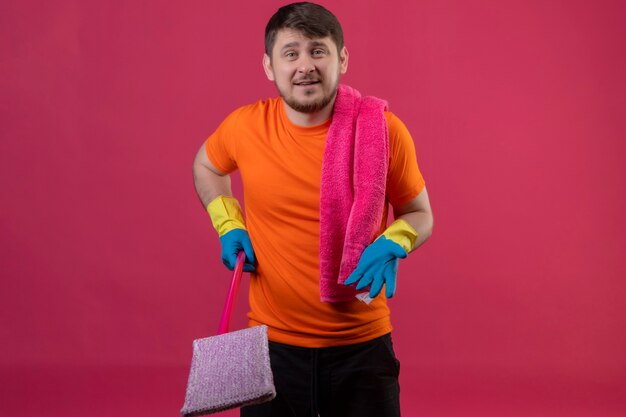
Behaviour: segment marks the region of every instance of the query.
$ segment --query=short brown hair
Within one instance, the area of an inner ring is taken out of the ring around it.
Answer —
[[[298,2],[281,7],[270,19],[265,30],[265,52],[271,58],[277,32],[282,29],[288,28],[300,31],[307,37],[313,38],[330,36],[333,40],[339,52],[344,46],[343,30],[337,18],[329,11],[320,5],[308,2]]]

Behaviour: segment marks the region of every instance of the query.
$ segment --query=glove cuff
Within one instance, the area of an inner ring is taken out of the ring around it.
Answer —
[[[241,229],[246,230],[245,224],[241,208],[237,199],[229,196],[220,195],[208,204],[207,211],[211,218],[212,223],[220,238],[225,234],[235,229]]]
[[[407,253],[411,252],[414,246],[418,236],[417,231],[406,221],[402,219],[398,219],[391,224],[384,232],[381,236],[385,236],[385,238],[394,242],[401,246]]]

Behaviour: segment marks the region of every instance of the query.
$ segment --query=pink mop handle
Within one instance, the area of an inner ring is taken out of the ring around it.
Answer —
[[[234,270],[230,288],[222,314],[218,330],[218,334],[223,334],[229,332],[229,325],[233,308],[240,284],[242,275],[245,258],[245,254],[244,251],[240,251],[237,256],[236,264]]]

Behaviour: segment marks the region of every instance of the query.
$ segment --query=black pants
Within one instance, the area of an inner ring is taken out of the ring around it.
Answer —
[[[276,399],[263,404],[243,407],[240,413],[241,417],[332,417],[366,417],[370,416],[383,417],[399,417],[400,413],[398,376],[400,364],[393,351],[391,333],[367,342],[347,346],[323,348],[303,348],[273,342],[269,342],[270,358],[277,394]]]

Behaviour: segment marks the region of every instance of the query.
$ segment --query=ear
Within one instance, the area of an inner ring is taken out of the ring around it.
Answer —
[[[344,46],[341,51],[339,55],[340,65],[340,74],[344,74],[347,72],[348,66],[349,54],[347,48]]]
[[[273,73],[273,69],[270,58],[267,54],[264,54],[263,58],[263,62],[262,62],[265,73],[269,81],[275,81],[274,75]]]

